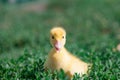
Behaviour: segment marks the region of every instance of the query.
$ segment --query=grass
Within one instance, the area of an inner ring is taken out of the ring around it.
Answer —
[[[82,79],[87,80],[119,80],[120,78],[120,52],[116,50],[116,46],[120,43],[120,14],[119,7],[120,9],[119,0],[69,0],[71,1],[66,0],[56,1],[57,0],[52,0],[39,7],[43,9],[41,10],[36,11],[36,10],[29,11],[25,11],[23,8],[27,7],[28,9],[27,3],[19,5],[12,5],[12,6],[7,4],[5,5],[1,4],[0,7],[1,11],[0,12],[0,63],[0,79],[3,80],[31,79],[40,80],[54,80],[52,79],[57,78],[60,80],[64,80],[68,78],[64,75],[64,71],[61,70],[60,72],[55,71],[52,75],[50,71],[46,72],[44,71],[43,66],[45,60],[48,53],[51,48],[51,46],[49,42],[49,31],[54,25],[62,26],[66,29],[67,33],[67,39],[66,48],[75,55],[83,60],[87,62],[93,63],[93,66],[91,72],[88,76],[84,75],[83,77],[79,77],[76,73],[73,80],[78,80]]]

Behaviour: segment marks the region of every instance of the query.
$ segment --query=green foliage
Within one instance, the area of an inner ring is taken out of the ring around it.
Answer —
[[[119,44],[120,40],[120,10],[119,0],[63,0],[52,0],[46,5],[42,6],[43,11],[28,11],[23,9],[30,8],[25,4],[30,5],[26,3],[23,5],[7,5],[9,4],[4,5],[0,2],[0,80],[30,80],[52,80],[56,79],[63,80],[67,80],[68,78],[65,74],[63,70],[59,71],[52,72],[48,70],[48,71],[43,70],[43,65],[46,59],[46,56],[51,48],[49,41],[49,31],[52,26],[62,26],[66,29],[67,33],[67,39],[66,48],[72,53],[83,60],[87,62],[92,63],[92,69],[88,75],[85,75],[81,77],[76,74],[74,75],[73,80],[116,80],[120,79],[120,52],[116,50],[116,46]]]
[[[17,60],[3,61],[1,62],[0,66],[1,70],[0,68],[0,75],[1,73],[0,79],[10,79],[8,80],[17,79],[39,79],[41,77],[41,73],[44,71],[43,66],[44,63],[43,60],[42,60],[34,55],[34,53],[31,53],[27,51],[25,51],[23,56],[19,57]]]

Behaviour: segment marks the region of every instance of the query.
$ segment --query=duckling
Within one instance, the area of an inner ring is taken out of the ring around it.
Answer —
[[[81,74],[79,75],[82,76],[83,74],[87,74],[88,68],[89,66],[90,65],[85,62],[81,60],[75,56],[73,55],[68,51],[67,50],[64,46],[66,42],[66,31],[61,27],[55,27],[51,29],[50,34],[50,42],[53,48],[51,50],[48,55],[48,57],[45,62],[44,67],[46,69],[50,69],[51,71],[63,69],[64,71],[68,76],[68,77],[72,78],[75,73]]]

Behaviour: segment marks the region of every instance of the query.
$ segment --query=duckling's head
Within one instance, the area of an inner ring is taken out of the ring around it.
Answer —
[[[54,49],[55,47],[56,51],[60,51],[64,46],[66,42],[66,32],[63,28],[59,27],[55,27],[51,29],[50,34],[50,41]]]

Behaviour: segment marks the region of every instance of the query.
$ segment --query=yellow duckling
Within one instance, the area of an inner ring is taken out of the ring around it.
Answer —
[[[48,57],[44,65],[45,70],[46,69],[50,69],[51,71],[63,69],[66,74],[71,78],[72,78],[75,73],[81,74],[79,75],[82,76],[83,74],[87,74],[88,69],[89,65],[89,64],[86,63],[76,57],[66,50],[64,46],[66,42],[66,32],[63,28],[59,27],[54,27],[56,28],[51,29],[50,34],[50,41],[53,47],[50,52],[49,51]]]

